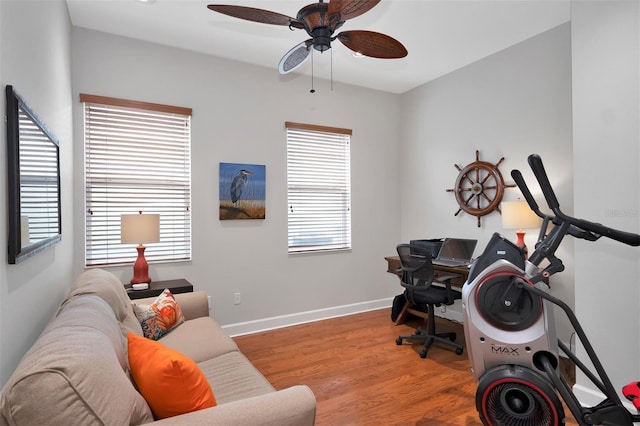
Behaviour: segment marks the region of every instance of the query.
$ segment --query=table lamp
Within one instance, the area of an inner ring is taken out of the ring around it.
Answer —
[[[134,275],[130,282],[131,284],[146,283],[152,283],[148,273],[148,264],[144,256],[145,247],[144,244],[159,242],[160,238],[159,214],[142,214],[141,210],[138,214],[125,214],[121,215],[121,243],[126,244],[138,244],[137,249],[137,258],[134,264]]]
[[[502,223],[503,228],[508,229],[517,229],[517,240],[516,245],[524,249],[526,255],[527,250],[524,238],[526,233],[525,233],[524,229],[538,228],[541,224],[541,220],[530,208],[526,201],[518,200],[516,201],[507,201],[501,203]]]

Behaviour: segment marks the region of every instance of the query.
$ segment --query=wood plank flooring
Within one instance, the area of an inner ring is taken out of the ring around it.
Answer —
[[[278,390],[297,384],[307,384],[313,391],[317,400],[316,426],[351,425],[481,426],[475,407],[475,385],[466,355],[456,355],[453,349],[437,346],[431,348],[425,360],[419,357],[420,344],[407,342],[398,347],[394,341],[399,334],[412,334],[420,320],[415,320],[396,326],[390,319],[390,308],[234,338],[240,349]],[[456,331],[459,343],[464,341],[462,326],[445,320],[438,320],[438,332]],[[566,409],[567,425],[577,425]]]

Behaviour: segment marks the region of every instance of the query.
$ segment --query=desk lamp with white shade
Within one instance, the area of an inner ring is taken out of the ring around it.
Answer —
[[[506,201],[501,203],[502,223],[503,228],[508,229],[517,229],[516,233],[517,237],[516,245],[524,249],[527,254],[527,249],[524,238],[526,233],[525,233],[524,229],[535,229],[539,228],[541,224],[541,220],[530,208],[526,201],[518,200],[516,201]]]
[[[148,283],[152,283],[148,273],[148,264],[144,256],[145,247],[144,244],[152,243],[156,243],[160,241],[160,235],[159,214],[142,214],[141,210],[138,214],[125,214],[121,215],[121,243],[126,244],[138,244],[137,249],[138,255],[134,265],[134,274],[130,284]]]

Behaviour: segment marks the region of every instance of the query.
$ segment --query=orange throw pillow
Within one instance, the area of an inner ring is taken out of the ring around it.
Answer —
[[[160,343],[129,332],[128,337],[128,357],[132,376],[141,393],[149,405],[156,419],[165,418],[215,406],[217,405],[213,392],[203,373],[194,361],[179,352],[169,348]]]

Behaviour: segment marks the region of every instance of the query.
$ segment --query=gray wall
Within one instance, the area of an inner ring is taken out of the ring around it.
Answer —
[[[527,163],[528,154],[536,153],[541,155],[560,198],[570,212],[572,203],[571,64],[570,24],[566,23],[404,94],[402,98],[402,161],[401,190],[402,203],[401,218],[401,236],[404,241],[413,238],[432,238],[452,236],[479,239],[475,255],[480,254],[493,233],[498,232],[515,241],[515,230],[502,229],[500,213],[495,212],[483,217],[479,228],[475,217],[463,212],[454,217],[458,207],[454,195],[445,189],[454,187],[458,171],[453,164],[463,167],[475,160],[475,150],[479,151],[480,160],[495,164],[504,156],[500,169],[506,183],[514,184],[509,172],[515,168],[521,170],[528,182],[535,183]],[[551,279],[552,293],[572,303],[573,295],[572,241],[568,238],[557,255],[567,263],[567,270]],[[565,323],[561,321],[559,337],[569,343],[571,333]],[[505,190],[504,200],[514,200],[522,196],[517,188]],[[527,230],[526,242],[532,251],[537,235],[537,230]],[[446,316],[462,320],[459,301]],[[537,195],[537,185],[533,184],[530,189]]]
[[[75,256],[73,244],[74,222],[72,181],[73,177],[72,161],[73,155],[70,58],[71,26],[65,2],[61,0],[49,1],[32,1],[2,0],[0,4],[0,81],[2,89],[2,107],[4,116],[5,103],[4,86],[10,83],[33,108],[58,138],[60,143],[62,214],[62,242],[17,265],[7,265],[6,198],[6,126],[4,120],[0,120],[0,196],[3,201],[0,211],[0,270],[0,384],[5,382],[26,350],[38,336],[71,286],[73,278],[72,264]]]
[[[400,292],[394,277],[386,275],[384,258],[395,246],[399,232],[399,219],[397,207],[399,126],[400,98],[394,94],[337,84],[331,92],[328,81],[315,81],[316,94],[309,94],[309,77],[280,77],[275,69],[251,66],[190,52],[74,27],[73,34],[73,75],[76,170],[83,169],[82,109],[77,94],[85,93],[182,106],[193,108],[192,132],[193,260],[187,263],[151,264],[150,271],[153,279],[187,278],[200,290],[208,291],[213,301],[213,316],[233,334],[382,306],[389,306],[391,297]],[[286,136],[284,126],[285,120],[352,129],[352,250],[348,252],[289,256],[287,250]],[[218,166],[220,162],[266,164],[266,220],[220,221],[218,217]],[[83,219],[76,222],[75,272],[83,270]],[[112,269],[124,282],[131,278],[131,266]],[[83,197],[75,197],[75,210],[82,219]],[[76,194],[83,193],[82,174],[77,174],[75,184]],[[242,304],[233,306],[234,292],[241,292]]]
[[[640,231],[640,191],[639,187],[640,129],[640,4],[636,1],[572,1],[574,147],[573,152],[576,214],[593,221],[636,233]],[[579,241],[575,243],[576,311],[616,389],[640,377],[639,319],[640,285],[640,250],[611,240],[603,239],[595,244]],[[595,388],[581,373],[577,379],[576,391],[582,401],[592,404],[599,401]]]

